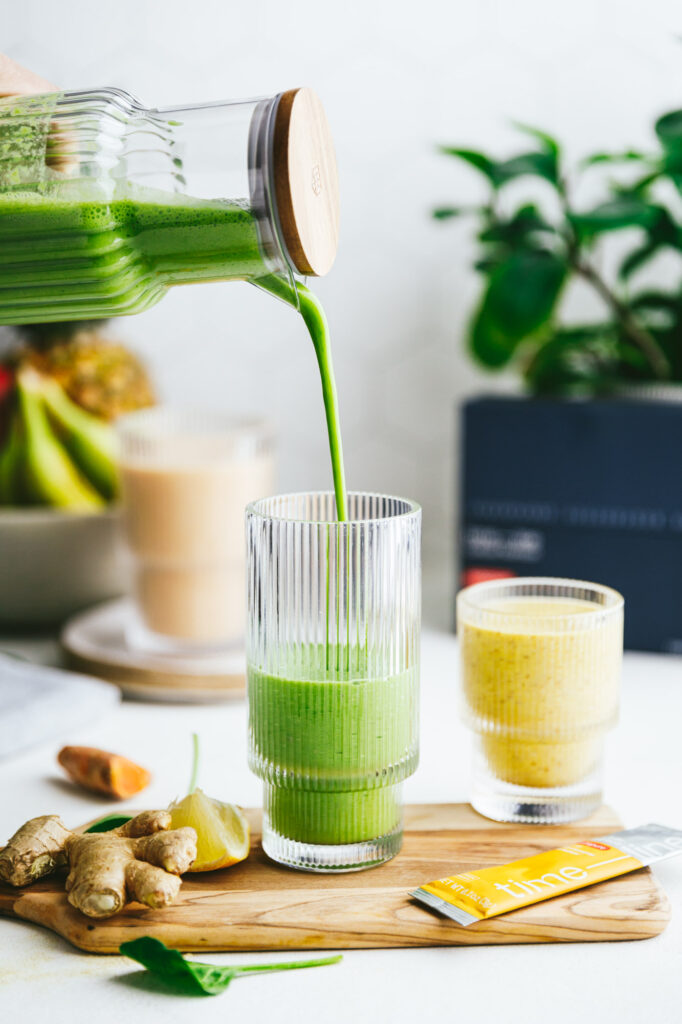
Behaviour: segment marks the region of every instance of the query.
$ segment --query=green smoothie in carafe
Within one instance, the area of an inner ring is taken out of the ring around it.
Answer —
[[[255,219],[247,206],[233,201],[203,201],[128,185],[123,196],[103,199],[96,185],[65,183],[48,184],[39,190],[0,190],[0,324],[6,324],[106,317],[138,312],[156,303],[171,284],[200,280],[248,279],[268,273],[260,251]]]
[[[345,486],[338,409],[327,323],[321,304],[306,287],[297,283],[295,295],[286,279],[270,274],[260,246],[256,218],[246,202],[196,199],[126,184],[124,194],[106,200],[95,183],[52,182],[35,189],[0,191],[0,325],[106,317],[142,311],[159,301],[169,286],[181,283],[217,280],[250,280],[293,305],[298,305],[312,339],[320,371],[339,520],[346,518]]]

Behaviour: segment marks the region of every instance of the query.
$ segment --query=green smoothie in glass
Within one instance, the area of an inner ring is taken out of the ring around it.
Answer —
[[[344,844],[362,842],[391,833],[400,826],[401,808],[398,783],[414,772],[417,760],[416,666],[392,676],[371,679],[362,669],[367,660],[360,651],[343,651],[357,671],[339,665],[324,647],[311,647],[292,656],[298,670],[286,675],[271,675],[249,666],[250,765],[266,783],[266,812],[273,828],[279,833],[308,844]]]
[[[249,765],[264,782],[263,848],[270,857],[284,864],[315,871],[355,870],[384,862],[399,851],[402,837],[402,782],[415,771],[418,759],[419,603],[419,555],[420,509],[412,502],[380,495],[348,493],[348,520],[334,522],[335,502],[331,492],[279,496],[251,503],[247,510],[247,665],[249,712]]]

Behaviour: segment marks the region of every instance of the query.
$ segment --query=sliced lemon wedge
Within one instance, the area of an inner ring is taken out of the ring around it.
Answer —
[[[173,828],[189,826],[195,829],[197,834],[197,857],[189,869],[190,872],[201,872],[225,868],[242,861],[248,856],[250,845],[250,829],[243,812],[237,806],[208,797],[200,788],[196,788],[192,793],[169,807]]]

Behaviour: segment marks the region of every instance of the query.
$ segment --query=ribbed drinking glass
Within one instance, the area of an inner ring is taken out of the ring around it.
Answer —
[[[617,719],[623,631],[623,599],[615,590],[596,584],[556,578],[521,578],[509,580],[493,580],[468,587],[458,595],[457,614],[461,653],[464,719],[474,732],[476,745],[472,805],[481,813],[495,820],[552,823],[577,820],[595,810],[601,802],[601,778],[605,735]]]
[[[264,782],[263,847],[271,859],[310,871],[348,871],[373,866],[395,856],[402,843],[402,783],[417,767],[420,610],[420,508],[409,500],[372,494],[349,493],[349,519],[338,523],[333,493],[308,493],[275,497],[252,503],[247,510],[247,565],[248,587],[247,657],[250,767]]]

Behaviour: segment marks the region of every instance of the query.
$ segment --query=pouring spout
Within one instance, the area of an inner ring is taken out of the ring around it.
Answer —
[[[252,284],[281,300],[298,311],[300,311],[300,299],[296,281],[292,275],[285,273],[272,273],[251,280]]]

